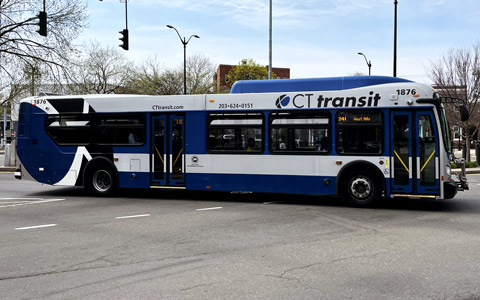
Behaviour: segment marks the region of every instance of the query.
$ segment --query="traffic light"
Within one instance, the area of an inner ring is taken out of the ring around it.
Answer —
[[[37,16],[39,19],[39,24],[38,22],[39,28],[37,31],[39,34],[46,37],[47,35],[47,13],[44,11],[40,11],[38,15]]]
[[[128,29],[125,29],[119,32],[122,36],[122,37],[118,39],[121,40],[123,43],[120,45],[119,46],[123,48],[125,50],[129,50],[128,32]]]

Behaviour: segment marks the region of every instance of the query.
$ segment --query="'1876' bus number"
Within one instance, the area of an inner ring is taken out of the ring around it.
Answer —
[[[35,105],[40,105],[38,104],[42,105],[40,104],[46,104],[46,100],[44,99],[34,99],[33,102]]]
[[[414,95],[416,94],[416,90],[414,89],[397,89],[399,90],[395,90],[397,91],[397,95]]]

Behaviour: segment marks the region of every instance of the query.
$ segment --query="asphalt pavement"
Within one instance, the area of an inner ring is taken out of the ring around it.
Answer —
[[[10,174],[2,173],[0,179],[0,300],[36,299],[49,300],[71,299],[94,300],[100,299],[239,300],[261,299],[288,300],[348,299],[363,300],[467,300],[480,299],[480,200],[480,175],[470,175],[471,188],[450,200],[416,199],[389,199],[372,208],[361,209],[344,206],[338,197],[318,197],[295,195],[259,194],[244,195],[227,193],[124,189],[116,196],[105,198],[89,197],[82,188],[44,185],[31,181],[14,179]]]

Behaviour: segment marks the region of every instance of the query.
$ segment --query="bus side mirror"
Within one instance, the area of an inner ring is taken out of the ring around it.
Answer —
[[[461,121],[464,122],[469,120],[469,112],[467,106],[464,104],[463,104],[459,106],[458,107],[460,113]]]

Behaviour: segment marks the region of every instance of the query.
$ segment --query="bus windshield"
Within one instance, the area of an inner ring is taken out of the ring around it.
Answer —
[[[443,143],[444,141],[445,148],[448,153],[452,153],[451,144],[451,140],[450,127],[447,120],[445,110],[443,106],[444,105],[442,105],[439,110],[439,114],[440,124],[442,131]]]

